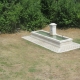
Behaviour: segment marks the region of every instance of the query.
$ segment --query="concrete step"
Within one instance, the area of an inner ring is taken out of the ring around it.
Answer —
[[[61,47],[57,47],[44,41],[45,40],[40,40],[34,37],[30,36],[23,36],[25,37],[21,37],[24,39],[34,43],[43,47],[57,53],[60,53],[72,50],[80,48],[80,44],[79,44],[72,42],[71,44],[62,46]]]

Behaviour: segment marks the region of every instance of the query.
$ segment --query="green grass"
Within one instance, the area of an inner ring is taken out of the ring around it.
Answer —
[[[80,49],[79,50],[75,50],[63,53],[64,54],[58,54],[48,50],[44,48],[30,42],[25,40],[21,39],[21,35],[18,39],[18,35],[12,35],[10,36],[4,36],[2,39],[0,36],[0,80],[66,80],[64,79],[71,80],[80,79]]]
[[[0,67],[0,72],[5,72],[5,70],[1,68]]]
[[[35,67],[30,67],[29,70],[29,72],[36,72],[37,71]]]
[[[74,39],[73,41],[80,44],[80,39]]]

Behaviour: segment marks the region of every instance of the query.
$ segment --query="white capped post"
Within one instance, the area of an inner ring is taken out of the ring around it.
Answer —
[[[56,35],[56,25],[58,24],[52,23],[50,25],[49,23],[50,29],[50,35]]]

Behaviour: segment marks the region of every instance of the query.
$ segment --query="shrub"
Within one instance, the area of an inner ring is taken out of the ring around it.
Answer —
[[[42,13],[46,16],[48,16],[47,18],[50,19],[50,22],[54,22],[58,24],[58,27],[62,28],[75,27],[79,27],[80,23],[80,8],[79,10],[80,6],[80,2],[79,4],[76,0],[53,0],[55,1],[51,0],[50,1],[46,0],[43,0],[45,1],[41,0],[43,1],[42,6]],[[48,14],[45,13],[45,9],[48,13]],[[49,14],[49,16],[47,15]]]
[[[48,23],[54,22],[58,24],[58,27],[63,28],[73,27],[77,27],[80,28],[80,1],[78,0],[0,0],[0,32],[4,32],[2,33],[9,32],[14,32],[17,28],[21,28],[22,29],[31,31],[34,30],[40,29],[44,27],[44,25],[46,25]]]
[[[15,4],[14,2],[9,3],[7,2],[2,2],[4,3],[0,3],[1,6],[2,4],[2,7],[0,9],[1,10],[0,17],[1,15],[0,20],[0,31],[4,33],[7,32],[14,32],[15,30],[18,26],[17,24],[19,23],[19,16],[20,12],[22,9],[22,8],[19,3]]]
[[[21,19],[20,17],[21,24],[23,24],[27,30],[31,31],[34,30],[39,29],[43,27],[43,24],[44,26],[46,22],[47,24],[48,20],[42,15],[41,11],[40,0],[36,1],[38,0],[28,0],[24,3],[22,3],[23,7],[24,7],[21,14]]]

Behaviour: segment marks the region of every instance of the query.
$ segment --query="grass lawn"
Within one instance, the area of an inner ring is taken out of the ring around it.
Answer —
[[[67,52],[61,53],[63,54],[58,54],[56,53],[41,47],[28,41],[22,39],[21,37],[23,36],[30,35],[30,33],[26,31],[21,31],[20,33],[10,34],[1,34],[0,37],[0,80],[80,80],[80,49],[74,50]],[[74,38],[74,42],[75,41],[79,43],[80,43],[80,30],[78,29],[69,29],[67,30],[57,30],[58,33],[66,36]],[[48,30],[46,27],[45,30]]]

